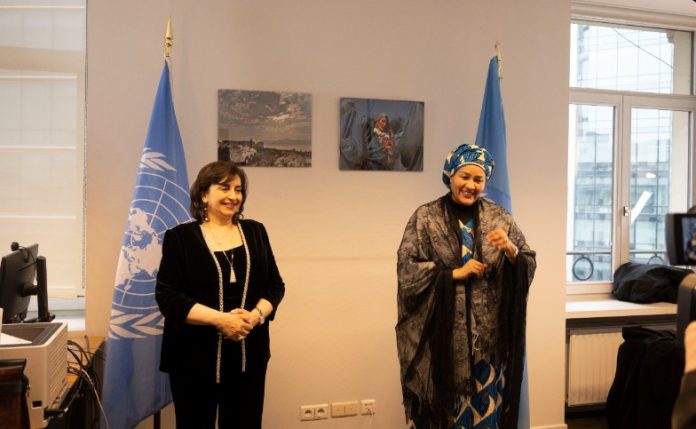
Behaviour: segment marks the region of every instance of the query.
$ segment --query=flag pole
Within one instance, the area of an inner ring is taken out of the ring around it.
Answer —
[[[502,58],[501,45],[499,41],[496,41],[495,46],[496,55],[498,62],[498,78],[501,79],[503,78],[502,73],[502,62],[503,62]]]
[[[173,35],[171,21],[171,17],[168,17],[167,25],[165,34],[165,38],[164,43],[165,41],[164,52],[164,58],[170,70],[169,77],[170,83],[170,87],[173,80],[173,73],[171,61],[170,61],[173,44]],[[173,91],[173,87],[171,90]]]
[[[171,17],[168,17],[167,25],[165,35],[164,55],[166,63],[170,63],[171,52],[173,45],[173,38],[171,22]],[[161,429],[161,411],[157,410],[153,416],[153,429]],[[171,66],[170,68],[170,83],[171,81]]]
[[[171,21],[171,17],[169,17],[167,23],[166,31],[165,36],[165,50],[164,55],[167,60],[171,57],[171,50],[173,46],[173,39]]]
[[[161,258],[162,237],[165,231],[181,223],[191,221],[191,216],[187,209],[190,204],[189,188],[183,146],[172,99],[169,65],[165,57],[158,83],[144,145],[142,150],[126,227],[116,270],[104,375],[102,428],[134,428],[140,422],[153,416],[155,427],[161,426],[161,415],[155,415],[173,401],[168,377],[157,369],[161,354],[163,317],[157,306],[155,297],[157,266],[150,264]],[[141,247],[141,243],[132,241],[134,234],[150,237],[146,247]],[[141,260],[134,260],[129,256],[141,252],[149,255]],[[137,293],[127,290],[137,276]],[[171,41],[171,24],[165,41]]]

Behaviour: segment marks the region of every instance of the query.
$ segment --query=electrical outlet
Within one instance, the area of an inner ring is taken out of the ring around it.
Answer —
[[[315,412],[315,419],[318,420],[323,419],[327,419],[330,417],[329,412],[329,405],[327,404],[319,404],[321,405],[316,405],[314,410]]]
[[[314,405],[304,405],[300,407],[300,421],[307,421],[325,419],[329,418],[329,404],[316,404]]]
[[[361,414],[364,415],[374,415],[375,413],[375,405],[376,401],[373,399],[365,399],[361,401]]]
[[[315,420],[315,409],[311,406],[301,406],[300,409],[300,420],[302,421],[306,421]]]

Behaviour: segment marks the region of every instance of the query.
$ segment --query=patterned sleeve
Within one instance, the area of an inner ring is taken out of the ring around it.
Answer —
[[[510,229],[508,233],[509,239],[516,245],[519,250],[515,264],[524,264],[526,267],[527,282],[530,286],[533,279],[536,267],[536,252],[532,250],[527,242],[523,233],[511,216],[511,220],[512,220]]]
[[[444,271],[450,271],[450,279],[452,270],[435,262],[427,250],[427,246],[430,239],[425,229],[424,208],[420,208],[412,216],[407,223],[402,240],[397,253],[398,297],[400,302],[409,313],[416,307],[422,304],[431,287],[434,283],[436,277]]]

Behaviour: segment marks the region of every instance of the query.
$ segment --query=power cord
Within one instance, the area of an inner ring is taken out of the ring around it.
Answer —
[[[104,419],[106,429],[109,429],[109,424],[101,401],[99,395],[96,385],[89,373],[84,369],[80,367],[80,368],[69,367],[69,372],[78,376],[84,381],[88,383],[89,387],[91,388],[91,392],[96,403],[99,409],[100,414]],[[100,420],[96,418],[92,425],[93,428],[98,425],[98,420]],[[94,415],[98,416],[99,414]]]
[[[102,384],[98,375],[94,369],[95,363],[104,361],[103,349],[98,349],[94,352],[89,351],[90,349],[89,338],[85,335],[84,340],[87,348],[72,340],[68,340],[68,352],[72,357],[74,361],[68,361],[68,372],[77,376],[80,382],[88,383],[89,389],[86,391],[91,393],[92,401],[86,402],[85,407],[90,407],[91,415],[94,417],[91,423],[92,428],[99,428],[99,417],[102,416],[105,424],[106,429],[110,429],[101,400],[98,387]],[[87,362],[91,363],[90,365],[84,364]]]

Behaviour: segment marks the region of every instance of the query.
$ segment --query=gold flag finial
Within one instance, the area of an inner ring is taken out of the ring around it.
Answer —
[[[501,49],[501,45],[499,41],[496,41],[495,45],[496,55],[498,62],[498,75],[499,79],[502,79],[502,62],[503,62]]]
[[[171,17],[168,18],[168,19],[165,37],[165,58],[170,58],[173,44],[173,40],[171,24]]]

